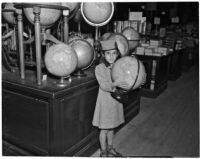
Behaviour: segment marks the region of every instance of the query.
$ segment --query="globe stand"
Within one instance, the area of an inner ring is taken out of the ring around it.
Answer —
[[[82,17],[80,8],[79,8],[76,13],[75,18],[74,16],[74,21],[77,22],[78,28],[78,33],[81,33],[81,25]]]
[[[48,40],[55,43],[55,44],[60,43],[60,41],[56,39],[53,35],[50,34],[50,29],[48,29],[45,31],[46,28],[44,27],[42,27],[40,35],[42,37],[40,37],[42,45],[47,45],[46,41]],[[30,44],[35,41],[35,36],[30,37],[27,41],[24,41],[24,44]]]
[[[29,47],[29,59],[28,60],[29,66],[34,66],[35,64],[35,62],[33,60],[33,49],[31,43],[28,44],[30,44]],[[32,37],[32,30],[28,25],[28,38],[31,39]],[[24,45],[26,43],[24,40]]]
[[[95,55],[95,64],[98,64],[99,63],[100,55],[101,57],[100,52],[99,47],[100,49],[99,42],[99,35],[98,37],[99,33],[98,35],[99,31],[99,27],[106,25],[111,19],[113,15],[114,11],[114,6],[113,2],[110,2],[111,6],[111,10],[112,11],[108,10],[110,12],[108,17],[106,18],[108,19],[102,19],[101,21],[97,22],[95,21],[97,20],[90,17],[88,19],[87,15],[84,14],[84,3],[81,4],[81,13],[83,17],[83,18],[86,22],[87,23],[90,25],[95,27],[95,39],[94,43]],[[100,8],[99,6],[96,8]],[[91,13],[91,15],[93,14],[95,13]],[[105,2],[108,4],[110,3]],[[99,2],[95,3],[98,4],[98,3]]]
[[[119,88],[117,88],[114,92],[110,93],[112,94],[110,95],[118,101],[122,103],[124,103],[128,101],[128,91],[125,91]]]
[[[96,25],[95,30],[95,39],[94,43],[95,57],[95,64],[99,64],[101,57],[101,48],[102,50],[101,45],[99,39],[99,29]]]
[[[67,7],[60,6],[56,5],[52,5],[33,3],[17,3],[14,5],[17,9],[18,7],[17,11],[18,17],[17,16],[18,22],[18,35],[19,43],[20,61],[20,66],[21,78],[24,79],[25,79],[25,75],[24,70],[25,70],[24,63],[24,52],[23,43],[24,45],[23,36],[23,32],[22,9],[25,8],[33,8],[34,20],[35,39],[36,58],[37,79],[37,84],[40,85],[42,84],[42,79],[41,60],[41,41],[40,26],[41,26],[40,22],[40,18],[41,8],[45,8],[56,9],[65,11],[65,10],[69,11],[69,8]],[[64,34],[68,34],[68,29],[67,27],[64,33]],[[48,38],[48,34],[46,34],[47,36]]]
[[[6,34],[2,36],[2,40],[5,41],[11,40],[11,42],[12,43],[8,44],[8,50],[10,51],[14,50],[12,51],[16,51],[16,30],[14,26],[14,29],[10,31],[9,32],[6,28],[7,32],[6,30],[7,33]],[[7,25],[2,25],[5,26]]]
[[[68,77],[61,77],[59,81],[55,82],[57,86],[61,87],[65,87],[71,84],[71,76],[66,76]],[[68,80],[65,80],[65,78],[68,78]]]
[[[11,65],[15,67],[17,66],[18,60],[19,59],[18,55],[16,51],[17,51],[17,44],[16,37],[17,39],[16,33],[17,33],[16,29],[17,27],[16,19],[14,16],[12,22],[9,17],[5,16],[4,18],[8,23],[2,24],[2,27],[5,27],[5,32],[3,33],[2,40],[2,49],[5,51],[2,51],[2,59],[3,63],[9,71],[14,72],[13,70],[14,70],[11,66]],[[13,13],[13,17],[16,11],[16,9],[10,8],[5,8],[1,10],[3,11],[1,12],[9,13]],[[17,56],[17,60],[12,59],[9,54],[12,54]],[[12,28],[10,28],[8,24],[9,23],[14,27]]]
[[[76,70],[73,74],[73,76],[75,76],[79,78],[87,76],[84,72],[83,70],[80,69]]]
[[[13,26],[14,24],[14,28],[9,31],[9,26],[7,24],[3,24],[1,25],[6,27],[6,35],[2,36],[2,40],[4,40],[10,37],[11,37],[11,46],[7,47],[12,50],[12,47],[16,52],[16,28],[15,30],[16,26],[16,21],[15,18],[12,24]],[[2,9],[2,12],[9,12],[7,13],[11,12],[15,13],[17,11],[14,9]]]

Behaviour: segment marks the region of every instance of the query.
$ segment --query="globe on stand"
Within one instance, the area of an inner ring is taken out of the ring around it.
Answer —
[[[57,9],[49,8],[42,8],[41,6],[40,19],[40,23],[43,28],[46,27],[44,28],[51,27],[61,16],[61,12],[62,14],[61,10]],[[25,9],[24,7],[24,13],[26,17],[29,21],[30,22],[33,24],[34,24],[34,17],[35,17],[33,13],[33,9],[32,7],[30,8],[26,7]],[[57,5],[60,6],[60,3],[53,3],[53,5]],[[50,3],[39,3],[44,5],[47,4],[47,5]]]
[[[71,13],[73,11],[79,6],[79,3],[77,2],[61,2],[61,6],[64,6],[69,8]]]
[[[72,41],[70,41],[72,42],[68,44],[74,49],[76,53],[78,58],[77,69],[74,75],[80,78],[80,77],[85,76],[87,75],[85,74],[84,74],[83,70],[85,70],[90,67],[92,63],[94,60],[94,50],[90,43],[87,41],[83,39],[76,39]]]
[[[117,99],[121,99],[123,97],[120,95],[127,93],[131,90],[134,90],[141,86],[145,80],[146,76],[145,68],[142,62],[139,60],[134,56],[126,56],[117,60],[114,64],[111,71],[111,75],[113,82],[118,81],[122,81],[128,84],[128,88],[129,89],[125,90],[121,88],[118,88],[116,93],[114,93],[111,95]]]
[[[130,51],[134,51],[134,50],[139,44],[140,38],[138,33],[134,28],[130,27],[126,27],[122,32],[123,35],[128,39],[129,47]]]
[[[80,3],[78,2],[61,2],[61,6],[68,7],[69,9],[69,13],[68,20],[70,20],[75,16],[78,11],[80,7]]]
[[[70,82],[71,81],[66,82],[63,78],[70,77],[70,74],[73,73],[77,66],[78,59],[76,53],[74,49],[68,45],[63,43],[59,43],[61,44],[56,44],[49,47],[45,54],[45,55],[44,59],[47,70],[53,75],[61,77],[60,83],[59,81],[57,84],[57,85],[62,87],[67,86]]]
[[[4,11],[2,13],[3,18],[10,24],[12,25],[16,24],[16,19],[15,12],[16,8],[15,8],[13,3],[6,3],[4,8],[3,9]]]
[[[103,41],[108,39],[111,35],[112,34],[114,33],[108,32],[106,33],[105,33],[101,36],[100,40]]]
[[[129,54],[129,44],[127,39],[123,34],[119,33],[112,33],[111,35],[107,37],[108,40],[113,39],[115,39],[120,53],[121,55],[121,57],[126,56]]]
[[[78,39],[84,39],[83,35],[80,33],[74,32],[70,32],[69,35],[68,43],[70,43],[75,40]]]
[[[84,20],[90,25],[95,27],[95,35],[94,42],[95,58],[95,62],[98,64],[101,56],[101,52],[100,48],[101,48],[99,40],[99,30],[98,28],[107,24],[111,19],[113,15],[114,11],[114,6],[113,2],[89,2],[87,3],[81,3],[81,13],[83,17]]]
[[[109,2],[101,3],[103,2],[90,2],[88,3],[82,3],[81,6],[81,12],[83,17],[87,23],[93,26],[102,26],[108,23],[110,20],[112,16],[114,11],[114,7],[113,3]]]

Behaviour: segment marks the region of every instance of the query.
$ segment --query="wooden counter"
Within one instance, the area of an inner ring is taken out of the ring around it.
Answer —
[[[197,47],[197,51],[196,49],[197,53],[195,53],[195,48],[194,48],[187,47],[183,49],[182,52],[182,62],[181,69],[182,67],[182,72],[187,72],[191,67],[192,66],[193,66],[197,57],[196,55],[198,54],[198,49]]]
[[[92,120],[99,86],[94,76],[94,69],[91,68],[90,70],[86,71],[87,76],[79,79],[75,77],[72,78],[72,83],[68,86],[62,89],[54,84],[59,79],[48,77],[46,82],[43,82],[42,86],[36,86],[36,76],[34,72],[30,70],[25,70],[26,80],[21,80],[18,72],[14,73],[3,71],[2,76],[2,109],[3,123],[2,121],[3,129],[3,155],[14,156],[18,155],[49,156],[89,156],[99,147],[98,134],[98,130],[92,126]],[[128,95],[130,99],[124,106],[126,123],[134,117],[139,111],[140,101],[139,90],[135,90]]]
[[[142,96],[148,97],[152,98],[155,98],[163,91],[167,88],[168,74],[169,60],[169,56],[170,58],[171,54],[168,55],[164,56],[154,56],[140,55],[136,55],[143,63],[145,67],[147,75],[147,77],[145,85],[144,84],[140,90],[141,97]]]

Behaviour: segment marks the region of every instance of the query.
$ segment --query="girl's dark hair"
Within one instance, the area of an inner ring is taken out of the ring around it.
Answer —
[[[110,66],[110,64],[106,61],[105,56],[101,56],[100,63],[104,63],[106,67]],[[119,59],[120,57],[121,59],[121,55],[119,50],[115,42],[115,48],[117,51],[118,55],[115,61]],[[102,54],[105,55],[105,51],[107,50],[102,50]]]

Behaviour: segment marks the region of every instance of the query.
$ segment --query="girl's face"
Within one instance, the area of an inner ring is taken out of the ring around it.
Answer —
[[[104,55],[105,53],[105,57],[106,61],[110,64],[113,64],[117,58],[118,57],[118,53],[117,50],[108,50],[110,51],[105,51]]]

